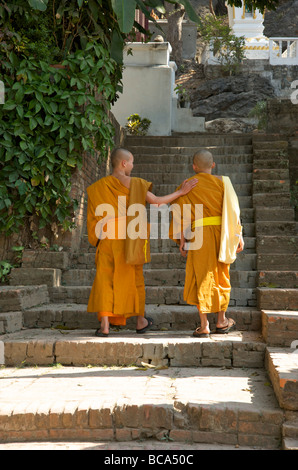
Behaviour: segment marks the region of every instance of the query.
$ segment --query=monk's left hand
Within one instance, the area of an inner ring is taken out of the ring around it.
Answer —
[[[197,185],[198,181],[195,177],[194,179],[189,180],[185,180],[182,184],[180,189],[181,195],[185,195],[187,194]]]

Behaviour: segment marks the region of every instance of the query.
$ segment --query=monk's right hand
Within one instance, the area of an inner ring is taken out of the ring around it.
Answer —
[[[185,249],[185,241],[184,239],[180,241],[180,244],[179,249],[182,256],[185,257],[187,256],[187,251]]]
[[[189,180],[185,180],[182,184],[180,189],[181,195],[183,195],[187,194],[197,185],[198,181],[195,177],[194,179]]]

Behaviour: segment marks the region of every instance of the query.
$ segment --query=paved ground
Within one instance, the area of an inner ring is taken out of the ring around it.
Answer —
[[[0,451],[17,450],[82,450],[117,451],[159,451],[164,453],[166,451],[183,451],[189,453],[205,450],[209,451],[214,450],[254,450],[256,449],[251,447],[231,446],[227,445],[195,444],[189,445],[181,443],[161,442],[155,442],[146,441],[142,442],[133,442],[111,443],[89,442],[46,442],[42,443],[38,442],[26,443],[14,443],[0,444]]]

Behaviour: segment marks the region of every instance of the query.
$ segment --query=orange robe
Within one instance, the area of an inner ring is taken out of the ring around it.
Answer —
[[[201,313],[216,313],[220,311],[226,311],[229,303],[231,287],[229,271],[230,265],[218,261],[218,257],[220,248],[221,232],[221,225],[208,225],[196,229],[202,237],[202,246],[194,250],[189,250],[187,256],[186,271],[184,293],[184,300],[191,305],[196,305]],[[198,178],[198,183],[192,191],[186,195],[181,197],[173,202],[180,207],[182,215],[183,204],[191,204],[191,218],[192,224],[196,219],[195,208],[195,204],[203,204],[203,212],[200,216],[204,218],[221,216],[223,203],[224,191],[224,184],[220,179],[212,175],[204,173],[198,173],[191,178]],[[173,228],[173,219],[170,228],[170,238],[180,244],[180,238]]]
[[[123,185],[115,176],[106,176],[87,188],[88,198],[87,223],[88,237],[90,243],[97,248],[95,257],[96,273],[89,299],[87,312],[97,312],[99,320],[104,316],[108,316],[111,324],[118,325],[126,325],[126,319],[132,316],[144,316],[145,308],[145,288],[142,264],[127,264],[125,256],[126,219],[123,223],[123,216],[126,212],[128,206],[130,190]],[[97,208],[102,204],[109,204],[113,210],[109,222],[104,224],[106,220],[106,211],[98,215]],[[151,188],[151,183],[138,179],[143,185],[143,195]],[[101,230],[105,232],[111,230],[106,238],[100,235]],[[118,210],[119,197],[121,198],[120,215]]]

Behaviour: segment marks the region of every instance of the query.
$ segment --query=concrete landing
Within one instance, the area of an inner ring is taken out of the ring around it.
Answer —
[[[149,368],[130,367],[96,368],[59,367],[36,368],[1,368],[0,373],[0,442],[65,440],[110,442],[135,441],[142,439],[168,440],[177,442],[248,446],[257,446],[263,448],[280,448],[283,416],[265,372],[259,369],[199,368],[169,368],[161,370]]]

